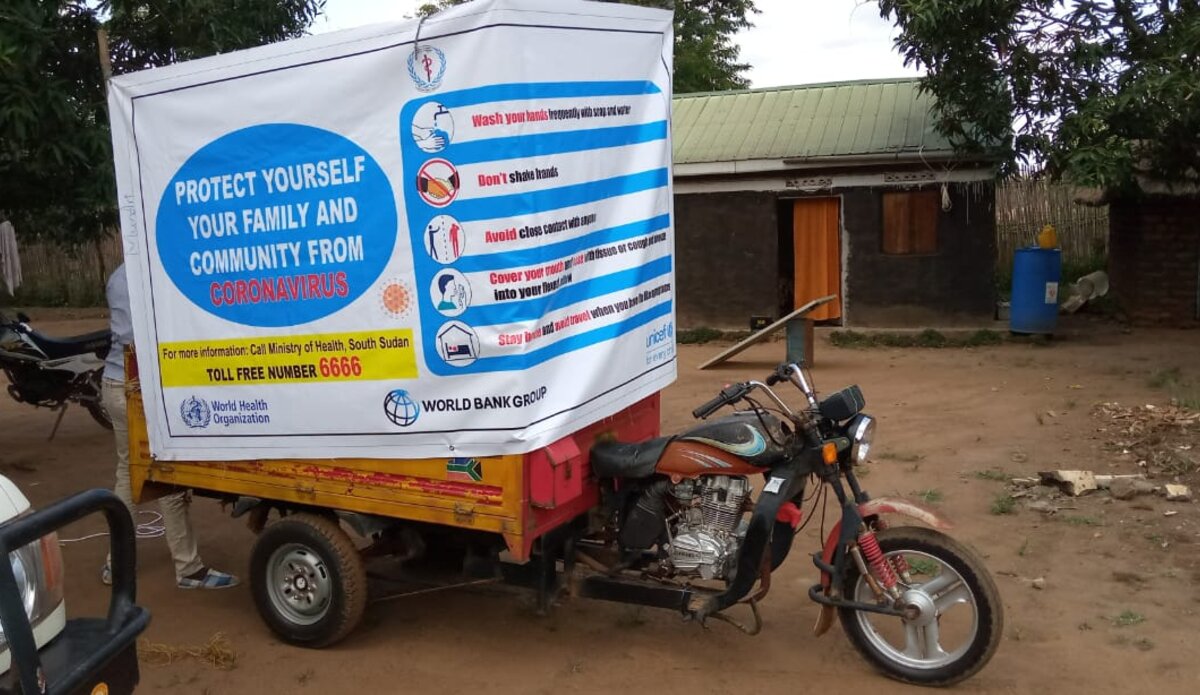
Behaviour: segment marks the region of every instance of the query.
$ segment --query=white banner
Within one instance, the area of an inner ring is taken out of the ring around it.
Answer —
[[[118,77],[110,87],[110,110],[137,349],[152,452],[160,458],[207,460],[350,457],[411,458],[524,453],[546,445],[662,389],[675,378],[670,106],[671,16],[666,12],[617,4],[563,0],[478,0],[424,21],[337,32]]]

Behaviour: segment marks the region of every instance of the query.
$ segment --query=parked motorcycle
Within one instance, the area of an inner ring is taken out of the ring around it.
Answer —
[[[1000,643],[1004,613],[995,583],[977,554],[940,531],[949,525],[932,511],[903,499],[870,498],[855,476],[855,467],[869,457],[876,420],[861,412],[866,402],[855,385],[819,401],[802,368],[785,363],[766,380],[731,384],[692,414],[704,420],[724,406],[739,404],[745,409],[674,435],[636,444],[605,442],[591,449],[591,468],[602,481],[606,503],[600,531],[577,540],[575,556],[596,572],[583,580],[582,595],[674,608],[699,621],[716,617],[755,635],[761,628],[758,604],[769,590],[771,572],[783,563],[801,526],[803,502],[813,500],[813,509],[833,492],[841,512],[822,549],[811,557],[821,576],[808,595],[823,607],[813,631],[819,635],[830,629],[835,611],[850,641],[870,663],[897,680],[926,685],[948,685],[972,676],[989,661]],[[770,387],[787,380],[799,389],[807,404],[793,411]],[[748,604],[754,622],[745,626],[721,612],[739,603]],[[925,526],[891,526],[884,515],[907,517]],[[751,478],[764,476],[755,497]],[[815,489],[805,496],[811,480]]]
[[[101,401],[101,383],[104,361],[111,344],[111,333],[107,330],[66,338],[51,338],[32,329],[28,315],[18,313],[15,320],[0,312],[0,366],[9,381],[8,392],[17,402],[58,410],[59,416],[50,437],[56,432],[68,404],[76,403],[84,407],[101,426],[112,430],[112,422]]]

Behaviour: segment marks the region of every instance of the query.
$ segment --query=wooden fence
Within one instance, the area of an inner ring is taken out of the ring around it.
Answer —
[[[999,267],[1010,267],[1015,249],[1035,244],[1037,234],[1046,223],[1055,226],[1064,261],[1083,261],[1107,256],[1108,232],[1108,208],[1086,206],[1074,202],[1072,187],[1040,180],[1025,180],[1004,181],[996,188],[996,212],[997,260]]]
[[[18,237],[18,248],[21,259],[23,282],[13,297],[8,297],[0,282],[0,305],[33,306],[103,306],[105,302],[105,287],[108,276],[122,261],[121,239],[113,235],[97,242],[77,245],[62,245],[50,242],[22,242]]]

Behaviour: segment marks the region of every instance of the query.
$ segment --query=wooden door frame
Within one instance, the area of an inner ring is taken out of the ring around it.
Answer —
[[[835,191],[816,193],[788,192],[776,196],[777,204],[786,202],[790,204],[797,200],[810,199],[823,199],[832,198],[838,200],[838,216],[839,272],[840,277],[839,286],[841,305],[841,315],[837,320],[840,327],[849,326],[850,305],[847,294],[848,276],[847,272],[849,256],[848,239],[845,226],[845,195]],[[788,234],[794,234],[793,230],[788,230]],[[795,273],[794,260],[793,262],[793,274]],[[795,251],[793,246],[792,253],[794,257]],[[794,283],[794,276],[790,280]]]

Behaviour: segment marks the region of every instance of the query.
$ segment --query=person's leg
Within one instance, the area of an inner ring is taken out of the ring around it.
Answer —
[[[101,401],[112,422],[117,458],[115,473],[114,493],[126,505],[132,517],[135,512],[132,500],[128,461],[128,424],[124,386],[123,381],[105,378],[102,382]],[[111,554],[106,557],[105,565],[102,570],[102,582],[111,584]]]
[[[114,492],[125,504],[132,515],[134,511],[129,474],[129,464],[128,455],[129,451],[128,428],[124,382],[106,378],[102,381],[102,404],[111,418],[116,448],[117,462]]]
[[[189,510],[190,502],[186,493],[181,493],[161,498],[159,503],[163,518],[166,539],[174,561],[176,578],[180,580],[195,574],[204,568],[198,550],[196,538],[191,524]]]
[[[222,588],[238,585],[237,577],[205,568],[200,558],[188,511],[189,501],[185,492],[159,499],[163,519],[164,533],[174,561],[177,583],[184,588]],[[105,378],[102,387],[102,403],[112,419],[117,456],[114,492],[125,503],[132,516],[136,514],[133,503],[129,467],[128,419],[127,415],[124,382]],[[102,581],[111,583],[111,555],[106,560],[102,573]]]

